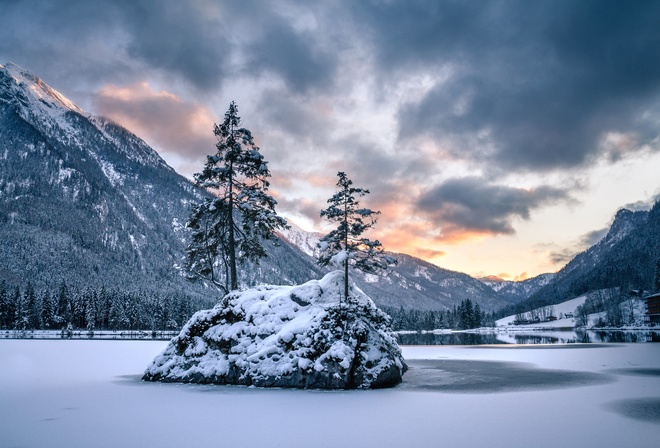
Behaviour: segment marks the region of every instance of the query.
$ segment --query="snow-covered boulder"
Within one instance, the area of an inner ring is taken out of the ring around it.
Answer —
[[[349,301],[339,299],[343,294],[344,274],[340,270],[328,274],[320,280],[314,280],[298,286],[261,286],[245,291],[231,293],[212,309],[197,312],[146,370],[143,379],[153,381],[250,385],[266,387],[337,389],[392,387],[401,382],[401,377],[407,369],[395,336],[389,327],[389,318],[354,284],[350,284]]]

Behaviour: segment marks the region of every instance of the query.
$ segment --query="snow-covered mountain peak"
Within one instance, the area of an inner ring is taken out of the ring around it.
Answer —
[[[41,78],[13,63],[10,62],[0,66],[0,105],[4,102],[11,105],[23,119],[44,133],[68,144],[82,149],[100,164],[113,185],[121,183],[120,175],[111,167],[114,154],[121,151],[129,159],[142,165],[149,165],[172,170],[160,156],[142,140],[126,129],[110,120],[90,114],[79,107],[65,96],[45,83]],[[89,145],[84,145],[86,124],[94,126],[113,147],[110,153],[100,153],[100,143]]]
[[[290,228],[279,232],[281,236],[303,252],[311,256],[316,256],[318,243],[323,235],[317,232],[309,232],[303,229],[290,220],[287,220]]]
[[[47,105],[59,107],[83,114],[83,110],[74,103],[59,92],[48,85],[39,77],[11,62],[9,62],[4,65],[0,64],[0,69],[4,69],[15,81],[17,85],[24,84],[26,88],[25,89],[35,100],[39,100]]]

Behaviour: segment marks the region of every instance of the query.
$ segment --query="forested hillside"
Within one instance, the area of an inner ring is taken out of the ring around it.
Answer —
[[[504,316],[562,302],[589,292],[614,288],[625,296],[630,291],[655,291],[658,287],[660,252],[660,201],[649,211],[632,211],[623,209],[618,212],[608,233],[600,242],[578,255],[556,274],[552,281],[525,300],[498,312],[498,316]]]
[[[201,283],[190,283],[181,270],[189,233],[184,227],[192,202],[199,201],[207,194],[178,174],[147,144],[129,131],[105,119],[87,114],[37,77],[12,64],[0,67],[0,251],[0,277],[8,291],[33,289],[55,294],[63,284],[80,291],[105,289],[140,295],[153,294],[165,300],[171,296],[199,300],[217,296],[215,290]],[[293,246],[269,244],[269,257],[259,265],[246,265],[239,273],[241,284],[274,283],[300,283],[319,276],[320,272],[315,263]]]

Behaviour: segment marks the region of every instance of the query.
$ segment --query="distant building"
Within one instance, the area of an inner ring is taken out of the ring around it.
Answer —
[[[646,321],[651,324],[660,324],[660,293],[656,293],[645,297],[647,312],[645,318]]]

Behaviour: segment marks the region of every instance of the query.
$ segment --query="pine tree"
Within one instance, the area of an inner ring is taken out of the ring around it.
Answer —
[[[85,320],[86,328],[88,331],[92,331],[96,328],[97,314],[97,300],[96,291],[92,291],[86,295],[87,300],[85,306]]]
[[[6,285],[4,280],[0,280],[0,329],[6,329],[10,327],[9,320],[9,297],[7,293]]]
[[[475,307],[470,299],[465,299],[460,303],[458,310],[458,329],[467,329],[476,328],[478,320],[477,312],[481,313],[477,303]]]
[[[395,258],[385,255],[381,243],[377,240],[373,241],[361,235],[376,224],[376,217],[380,212],[365,208],[361,208],[357,197],[363,197],[371,192],[366,189],[352,187],[353,183],[344,172],[338,172],[337,192],[327,201],[330,205],[327,209],[321,211],[320,216],[338,224],[337,228],[321,238],[319,245],[319,263],[324,266],[333,263],[341,264],[344,269],[344,297],[348,299],[348,271],[349,265],[366,273],[379,274],[387,271],[389,266],[396,263]]]
[[[480,305],[477,302],[474,307],[474,315],[473,328],[477,328],[481,327],[484,323],[484,314],[482,313]]]
[[[218,262],[224,264],[229,281],[227,289],[238,289],[237,264],[250,260],[256,262],[268,255],[261,241],[273,239],[275,230],[287,228],[286,221],[275,213],[276,200],[267,193],[270,184],[268,179],[271,175],[267,163],[254,142],[250,130],[240,127],[241,122],[236,104],[232,101],[221,125],[215,125],[214,132],[218,140],[216,153],[208,157],[203,172],[195,174],[196,185],[217,193],[217,196],[194,206],[187,225],[192,231],[192,241],[188,247],[186,268],[193,277],[207,279],[220,286],[215,270]]]
[[[41,306],[39,311],[41,323],[42,328],[49,329],[55,327],[54,312],[53,300],[48,292],[44,291],[41,294]]]
[[[71,314],[69,292],[67,285],[63,282],[59,290],[57,298],[57,305],[55,313],[55,321],[58,326],[62,328],[65,328],[67,324],[71,322]]]
[[[33,285],[29,282],[24,293],[24,298],[26,321],[26,329],[36,329],[38,325],[39,321],[37,306],[37,300],[35,291]]]
[[[109,327],[114,330],[123,329],[128,329],[129,324],[129,320],[127,316],[124,304],[123,297],[117,295],[115,300],[111,303],[109,314]]]
[[[18,285],[15,289],[12,301],[14,305],[14,313],[13,328],[20,330],[24,330],[27,329],[28,323],[28,311],[25,299],[27,298],[22,294]]]
[[[190,279],[203,278],[228,292],[230,277],[229,273],[228,242],[228,224],[227,219],[230,215],[226,202],[218,198],[207,198],[201,203],[192,205],[188,221],[186,225],[191,231],[191,242],[187,249],[186,270]],[[219,260],[224,268],[224,285],[220,282],[221,276],[216,271]]]

